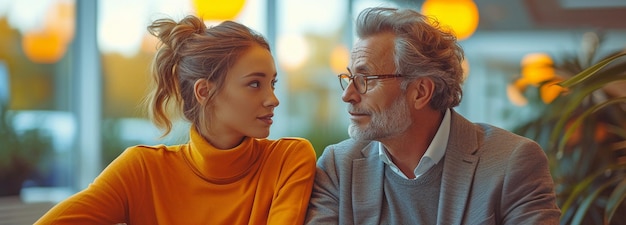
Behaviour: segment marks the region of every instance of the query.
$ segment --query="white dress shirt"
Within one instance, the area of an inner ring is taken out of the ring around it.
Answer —
[[[432,141],[428,147],[425,153],[420,160],[418,164],[414,170],[415,179],[416,179],[425,173],[442,159],[445,153],[449,137],[450,129],[450,109],[447,109],[444,116],[442,121]],[[409,179],[393,162],[390,158],[384,146],[379,142],[379,153],[380,159],[392,169],[392,171],[396,173],[405,179]]]

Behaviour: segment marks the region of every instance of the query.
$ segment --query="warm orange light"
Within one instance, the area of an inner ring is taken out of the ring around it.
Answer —
[[[434,17],[440,24],[447,26],[453,30],[456,35],[458,40],[463,40],[470,37],[475,31],[479,23],[479,13],[476,4],[471,0],[427,0],[423,3],[421,11],[425,15]]]
[[[22,37],[22,48],[28,59],[34,62],[50,64],[55,63],[62,58],[66,51],[67,47],[74,37],[75,24],[74,23],[75,18],[74,9],[74,4],[69,2],[58,2],[53,5],[47,13],[41,29],[34,30],[25,32]]]
[[[141,46],[141,50],[147,53],[151,53],[152,54],[156,53],[158,44],[159,42],[158,38],[150,34],[146,33],[143,38],[142,41]]]
[[[231,20],[235,18],[239,13],[242,9],[245,3],[245,0],[193,0],[193,6],[196,11],[196,15],[205,20]]]
[[[45,22],[45,25],[48,29],[56,31],[60,34],[63,42],[69,43],[73,40],[75,32],[75,7],[73,2],[61,1],[56,4],[49,14],[48,18]]]
[[[547,81],[555,77],[555,71],[552,58],[548,54],[544,53],[532,53],[524,56],[521,63],[522,68],[521,75],[523,77],[532,85],[538,85],[542,82]]]
[[[509,84],[507,87],[507,96],[512,103],[517,106],[524,106],[528,104],[528,100],[527,99],[523,94],[528,84],[526,80],[522,78],[518,78],[513,84]]]
[[[343,45],[339,45],[334,48],[331,53],[330,58],[330,67],[334,74],[338,74],[347,72],[346,69],[348,65],[349,61],[349,52],[348,48]]]
[[[567,89],[562,87],[556,84],[562,80],[555,80],[541,86],[539,92],[540,90],[540,96],[543,102],[547,104],[551,103],[555,99],[562,93],[566,91]]]
[[[44,32],[29,32],[24,34],[22,38],[22,47],[26,56],[32,61],[38,63],[42,63],[51,64],[56,62],[61,59],[65,52],[67,47],[66,43],[63,42],[61,36],[58,32],[42,31]]]
[[[599,143],[600,142],[605,141],[608,136],[609,132],[608,129],[609,129],[607,124],[600,122],[595,125],[594,140]],[[567,141],[567,145],[570,146],[578,144],[582,138],[582,128],[579,123],[579,125],[574,132]],[[569,130],[573,124],[575,118],[570,121],[567,122],[565,126],[565,130]]]

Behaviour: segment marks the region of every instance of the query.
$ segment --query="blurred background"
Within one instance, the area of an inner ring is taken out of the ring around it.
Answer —
[[[2,120],[0,125],[0,196],[19,196],[19,201],[28,203],[57,202],[86,187],[100,171],[128,146],[139,144],[173,144],[187,142],[188,123],[178,120],[171,135],[159,139],[161,133],[148,121],[140,105],[148,87],[150,60],[155,52],[156,40],[147,33],[146,26],[154,19],[168,17],[178,20],[189,14],[203,14],[210,26],[226,19],[242,22],[265,35],[270,41],[279,72],[279,83],[276,91],[281,103],[277,110],[270,137],[298,136],[310,139],[319,156],[326,145],[348,138],[347,129],[348,122],[336,74],[344,72],[348,62],[349,49],[354,41],[353,20],[364,7],[388,6],[414,9],[437,18],[455,32],[466,54],[466,79],[462,104],[455,109],[470,120],[489,123],[539,140],[542,136],[518,130],[546,114],[546,109],[558,94],[539,91],[542,82],[563,78],[565,74],[558,66],[573,62],[580,70],[609,54],[626,48],[626,1],[620,0],[301,0],[204,0],[0,0],[0,103]],[[626,89],[626,84],[612,88],[617,91]]]

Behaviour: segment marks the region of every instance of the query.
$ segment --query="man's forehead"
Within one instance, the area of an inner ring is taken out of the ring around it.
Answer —
[[[373,70],[376,71],[386,71],[390,66],[393,67],[393,40],[390,35],[376,35],[366,38],[357,40],[351,52],[351,68],[353,72],[365,72]]]

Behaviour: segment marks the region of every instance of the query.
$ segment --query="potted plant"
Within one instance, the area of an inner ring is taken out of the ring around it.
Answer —
[[[626,213],[626,94],[622,92],[626,89],[626,51],[618,51],[596,60],[601,38],[590,32],[583,43],[583,53],[575,57],[565,57],[562,63],[551,65],[556,75],[543,79],[533,88],[525,90],[524,93],[535,92],[527,95],[535,96],[533,101],[544,103],[538,107],[538,116],[518,126],[512,131],[538,141],[545,150],[550,162],[551,172],[556,185],[557,201],[562,211],[561,224],[626,224],[626,220],[619,216]]]
[[[0,196],[10,196],[19,195],[24,181],[35,173],[41,162],[51,148],[51,142],[50,138],[45,136],[37,129],[32,129],[21,131],[16,129],[12,122],[13,117],[6,104],[0,102],[0,182]]]

